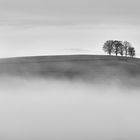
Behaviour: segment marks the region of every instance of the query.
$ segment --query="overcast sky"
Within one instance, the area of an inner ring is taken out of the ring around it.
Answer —
[[[92,53],[95,54],[103,54],[102,47],[103,44],[106,40],[111,39],[126,40],[132,43],[132,45],[136,48],[136,52],[137,56],[140,56],[140,17],[140,4],[139,0],[0,0],[0,57],[20,56],[33,55],[60,54]]]

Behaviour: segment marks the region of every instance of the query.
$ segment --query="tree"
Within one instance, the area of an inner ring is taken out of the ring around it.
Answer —
[[[128,54],[128,49],[133,46],[130,44],[132,43],[127,42],[129,41],[124,41],[123,43],[125,54],[126,57]]]
[[[121,41],[115,40],[113,44],[114,48],[113,46],[114,50],[113,48],[115,55],[116,53],[116,57],[117,56],[119,52],[122,56],[123,54],[123,49],[121,49],[122,47],[123,46]]]
[[[119,47],[119,51],[118,51],[121,56],[125,55],[124,54],[125,49],[123,45],[123,42],[120,41],[120,43],[121,43]]]
[[[129,47],[128,50],[129,56],[134,57],[135,55],[135,51],[134,47]]]
[[[103,50],[109,54],[110,55],[114,53],[117,57],[119,53],[122,57],[123,55],[127,56],[130,55],[128,56],[133,57],[135,56],[135,48],[133,47],[132,46],[128,41],[122,41],[114,40],[116,41],[112,40],[109,40],[105,42],[103,46]]]
[[[110,56],[113,52],[113,47],[114,41],[113,40],[109,40],[105,42],[103,46],[104,53],[105,52],[107,52]]]

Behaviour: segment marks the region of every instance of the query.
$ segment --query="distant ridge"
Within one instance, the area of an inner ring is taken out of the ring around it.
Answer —
[[[102,81],[110,79],[117,79],[121,81],[127,80],[131,81],[135,81],[135,79],[139,79],[140,73],[140,59],[138,58],[123,57],[119,56],[95,55],[56,55],[52,56],[37,56],[6,58],[0,59],[0,75],[1,77],[6,75],[15,77],[15,76],[27,78],[34,78],[38,77],[47,78],[63,78],[72,79],[91,80],[102,80]]]
[[[106,55],[49,55],[47,56],[32,56],[16,57],[2,58],[0,59],[0,63],[9,62],[9,63],[20,62],[26,62],[24,63],[33,62],[48,61],[76,61],[87,60],[89,61],[101,59],[102,60],[110,60],[110,59],[114,60],[118,60],[131,61],[140,63],[140,62],[137,61],[140,61],[140,58],[133,57],[135,58],[128,57],[116,56],[118,57],[111,55],[112,56]]]

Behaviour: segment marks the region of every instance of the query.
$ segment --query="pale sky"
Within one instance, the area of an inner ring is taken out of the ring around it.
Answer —
[[[127,40],[135,47],[137,56],[140,57],[140,17],[140,0],[0,0],[0,57],[23,56],[33,55],[68,54],[105,54],[102,50],[102,46],[106,40],[115,39],[122,40]]]

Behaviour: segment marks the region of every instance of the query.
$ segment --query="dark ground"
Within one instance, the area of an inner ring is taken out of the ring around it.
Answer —
[[[0,75],[21,76],[27,78],[34,78],[38,77],[47,78],[62,78],[75,79],[87,81],[92,81],[96,80],[97,81],[104,82],[110,80],[116,80],[127,83],[136,85],[140,85],[139,79],[140,73],[140,59],[138,58],[131,58],[111,56],[97,55],[62,55],[58,56],[40,56],[24,57],[10,58],[0,59]]]

